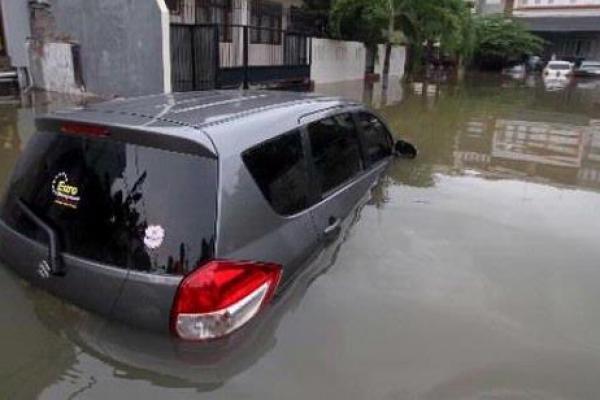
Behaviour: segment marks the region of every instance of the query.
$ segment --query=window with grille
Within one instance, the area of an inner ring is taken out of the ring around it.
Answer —
[[[220,40],[222,42],[232,42],[232,0],[197,0],[196,5],[196,23],[205,24],[218,24]]]
[[[166,4],[167,7],[171,14],[178,14],[181,12],[182,0],[165,0]]]
[[[266,44],[277,45],[281,44],[282,36],[282,24],[283,8],[281,4],[271,2],[262,0],[254,0],[251,5],[250,27],[250,39],[252,44]]]

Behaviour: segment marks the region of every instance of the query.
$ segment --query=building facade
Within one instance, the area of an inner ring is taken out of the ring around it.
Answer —
[[[488,15],[501,14],[505,12],[506,2],[505,0],[477,0],[475,3],[475,12],[480,15]]]
[[[514,0],[513,11],[513,16],[524,23],[529,30],[544,38],[548,43],[543,56],[547,59],[554,58],[572,61],[591,60],[600,60],[600,0]]]
[[[366,50],[364,44],[316,39],[323,34],[326,20],[306,13],[302,0],[0,0],[0,12],[4,35],[0,35],[0,58],[5,50],[11,67],[23,71],[34,88],[78,94],[90,93],[104,97],[131,96],[179,91],[278,85],[289,82],[311,83],[311,76],[324,82],[364,78]],[[392,71],[404,72],[404,48],[394,48]],[[373,69],[380,70],[381,60]]]

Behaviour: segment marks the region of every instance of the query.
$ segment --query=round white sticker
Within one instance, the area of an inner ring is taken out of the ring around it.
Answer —
[[[155,249],[161,246],[164,240],[165,234],[165,230],[161,226],[157,225],[151,225],[146,228],[145,232],[144,243],[149,249]]]

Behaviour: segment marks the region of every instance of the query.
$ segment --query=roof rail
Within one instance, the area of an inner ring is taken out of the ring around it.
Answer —
[[[356,107],[361,106],[361,104],[357,102],[346,102],[348,103],[339,104],[321,109],[319,110],[309,112],[304,114],[299,117],[298,118],[298,123],[301,124],[303,119],[307,118],[311,116],[319,114],[324,113],[338,109],[342,109],[350,107]]]

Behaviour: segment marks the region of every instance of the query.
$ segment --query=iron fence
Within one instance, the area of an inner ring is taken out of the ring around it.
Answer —
[[[308,81],[310,77],[311,51],[311,38],[306,34],[271,28],[240,25],[210,24],[171,24],[171,53],[173,86],[176,91],[200,90],[223,87],[244,87],[275,82]]]

